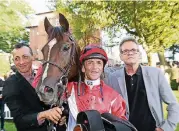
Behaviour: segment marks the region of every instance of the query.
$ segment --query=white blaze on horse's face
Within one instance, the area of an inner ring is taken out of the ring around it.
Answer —
[[[57,43],[57,40],[55,38],[53,39],[48,43],[49,49],[48,54],[47,61],[50,61],[50,55],[52,47]],[[44,72],[42,78],[42,82],[47,76],[47,71],[49,67],[49,63],[48,62],[44,70]]]

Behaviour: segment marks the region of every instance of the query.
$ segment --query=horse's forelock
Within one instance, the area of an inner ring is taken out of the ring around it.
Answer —
[[[49,41],[55,38],[59,41],[63,39],[63,30],[61,26],[56,26],[55,28],[54,26],[51,33],[48,37],[48,39]]]

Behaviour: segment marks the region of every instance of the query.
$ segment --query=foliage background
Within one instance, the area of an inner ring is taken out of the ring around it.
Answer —
[[[26,15],[32,13],[32,10],[27,4],[24,0],[1,0],[0,5],[0,49],[6,52],[10,52],[13,45],[20,41],[29,39],[29,35],[25,28],[27,20],[27,19]]]
[[[2,76],[6,74],[8,74],[6,73],[10,70],[9,57],[8,58],[9,55],[2,53],[0,53],[0,75]]]
[[[157,52],[159,56],[160,61],[162,65],[166,65],[166,62],[164,58],[164,51],[168,48],[175,44],[179,44],[179,2],[177,1],[62,1],[58,0],[56,5],[57,11],[62,12],[70,20],[70,24],[76,37],[80,42],[81,45],[83,46],[90,42],[89,37],[97,30],[102,30],[106,31],[114,38],[117,31],[124,29],[128,32],[128,34],[133,36],[137,38],[145,49],[147,53],[149,64],[151,63],[151,57],[152,53]],[[113,45],[115,41],[111,41],[108,45]],[[117,40],[117,45],[119,42]]]

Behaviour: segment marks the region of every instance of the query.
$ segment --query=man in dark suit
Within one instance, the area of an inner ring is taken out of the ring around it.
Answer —
[[[63,124],[64,120],[61,119],[62,110],[58,107],[53,108],[48,110],[44,110],[44,107],[42,103],[36,93],[34,88],[31,85],[32,82],[34,77],[33,74],[32,68],[33,54],[31,49],[27,44],[21,43],[16,45],[12,52],[13,56],[13,60],[15,65],[17,69],[17,72],[13,75],[8,78],[5,82],[5,85],[3,91],[3,97],[5,102],[9,108],[14,119],[14,122],[18,131],[47,131],[47,120],[53,121],[55,123]]]

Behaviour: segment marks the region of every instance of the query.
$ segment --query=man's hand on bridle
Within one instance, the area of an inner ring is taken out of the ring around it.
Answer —
[[[61,120],[62,116],[62,109],[58,107],[53,107],[55,108],[52,108],[48,110],[41,112],[39,114],[37,119],[39,120],[43,120],[46,119],[51,121],[56,124],[59,124],[57,123]]]

